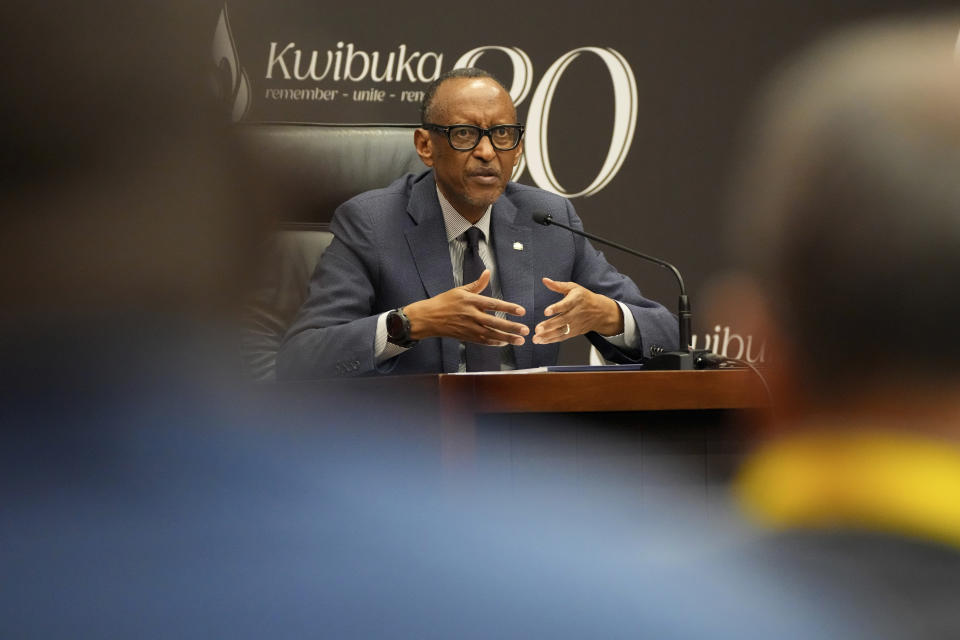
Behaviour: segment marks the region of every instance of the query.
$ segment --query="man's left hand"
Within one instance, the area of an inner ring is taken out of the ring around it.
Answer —
[[[545,311],[546,320],[536,326],[532,342],[536,344],[546,344],[560,342],[593,330],[605,336],[616,335],[623,332],[623,319],[620,306],[610,298],[593,292],[573,282],[557,282],[545,277],[541,279],[547,288],[564,295],[563,299],[547,307]]]

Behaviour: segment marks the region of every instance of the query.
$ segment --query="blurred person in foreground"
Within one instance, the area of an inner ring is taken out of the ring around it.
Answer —
[[[781,575],[784,588],[816,595],[823,602],[846,607],[872,628],[864,637],[960,638],[960,346],[953,338],[960,307],[960,69],[954,58],[960,15],[872,24],[828,37],[788,65],[769,90],[748,133],[749,147],[736,194],[738,254],[748,272],[735,297],[748,333],[766,336],[776,360],[768,371],[780,415],[773,436],[748,458],[736,483],[736,493],[749,516],[770,532],[757,557]]]

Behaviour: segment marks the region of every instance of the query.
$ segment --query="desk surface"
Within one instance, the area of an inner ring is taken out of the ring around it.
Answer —
[[[750,370],[704,370],[700,371],[618,371],[533,373],[527,374],[461,375],[442,374],[437,377],[438,390],[442,399],[468,405],[464,409],[478,413],[515,412],[574,412],[745,409],[765,407],[769,404],[763,385],[756,373]]]

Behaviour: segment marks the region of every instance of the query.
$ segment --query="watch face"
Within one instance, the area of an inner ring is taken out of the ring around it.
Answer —
[[[390,312],[386,318],[386,325],[387,333],[390,338],[399,339],[404,337],[404,324],[402,318],[398,312]]]

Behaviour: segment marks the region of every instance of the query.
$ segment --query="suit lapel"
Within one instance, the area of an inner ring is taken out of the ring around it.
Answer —
[[[454,287],[454,282],[445,225],[436,192],[436,184],[432,173],[414,184],[406,210],[416,225],[405,230],[405,236],[422,283],[428,297],[433,297]],[[456,372],[459,365],[459,341],[445,338],[441,340],[443,368],[443,372]]]
[[[529,227],[515,224],[517,209],[507,198],[501,197],[494,205],[491,215],[491,232],[497,264],[497,270],[503,299],[523,306],[528,314],[520,320],[532,330],[524,345],[520,347],[513,346],[517,369],[532,367],[532,347],[530,341],[535,323],[534,312],[534,274],[531,262],[531,231]],[[510,319],[516,319],[511,316],[506,316]]]

